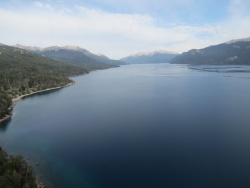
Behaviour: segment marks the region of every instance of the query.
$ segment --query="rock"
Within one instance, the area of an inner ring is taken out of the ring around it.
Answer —
[[[37,188],[46,188],[47,187],[45,183],[39,180],[36,180],[36,182]]]

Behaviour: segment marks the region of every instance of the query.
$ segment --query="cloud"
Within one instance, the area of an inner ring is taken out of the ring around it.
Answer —
[[[162,49],[180,52],[186,51],[192,48],[199,48],[237,38],[247,37],[250,32],[250,18],[244,14],[235,13],[235,7],[233,3],[238,3],[235,0],[230,3],[229,11],[231,15],[229,19],[221,23],[193,25],[183,24],[176,24],[165,27],[156,24],[157,18],[147,14],[125,13],[112,13],[99,9],[76,5],[70,8],[52,6],[51,4],[38,2],[33,3],[31,8],[18,11],[0,8],[0,22],[1,28],[0,33],[2,40],[0,42],[12,45],[18,43],[25,45],[39,46],[44,47],[54,45],[77,45],[96,53],[101,52],[113,58],[119,58],[141,51],[148,51]]]
[[[37,1],[33,3],[33,6],[36,8],[45,9],[49,10],[53,10],[53,9],[52,5],[48,3],[44,3]]]

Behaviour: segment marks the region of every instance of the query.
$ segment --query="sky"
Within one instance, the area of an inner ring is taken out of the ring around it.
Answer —
[[[173,51],[181,53],[189,50],[202,48],[235,39],[250,37],[250,0],[69,0],[46,0],[42,1],[24,0],[0,0],[0,43],[9,45],[22,44],[22,45],[43,47],[72,45],[84,48],[94,53],[102,53],[113,59],[119,59],[126,56],[140,52],[145,52],[159,50],[164,50]]]

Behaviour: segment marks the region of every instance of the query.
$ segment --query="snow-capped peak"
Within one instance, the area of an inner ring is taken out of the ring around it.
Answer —
[[[62,47],[63,48],[71,50],[78,51],[84,50],[83,49],[77,46],[67,45]]]
[[[62,47],[58,46],[54,46],[48,47],[43,49],[43,51],[55,51],[64,50],[75,51],[79,52],[88,53],[88,51],[84,49],[77,46],[67,45],[65,46],[60,46]]]
[[[31,51],[41,51],[42,49],[42,48],[34,46],[26,46],[18,44],[17,44],[13,47],[15,47],[26,50]]]
[[[234,40],[229,41],[224,43],[225,44],[232,44],[238,42],[250,42],[250,37],[246,38]]]
[[[96,53],[93,55],[97,55],[96,56],[104,58],[109,59],[106,55],[100,53]]]
[[[93,55],[102,56],[106,56],[100,53],[96,53]]]
[[[128,57],[132,57],[145,56],[151,56],[159,54],[166,54],[173,55],[177,55],[178,53],[171,51],[161,50],[157,50],[159,51],[147,52],[140,52],[136,54],[134,54]]]

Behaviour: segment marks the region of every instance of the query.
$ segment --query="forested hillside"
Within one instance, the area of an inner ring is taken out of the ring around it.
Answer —
[[[9,156],[5,151],[4,152],[0,146],[0,188],[35,188],[37,187],[34,176],[33,175],[31,166],[28,165],[21,156]]]
[[[69,46],[71,45],[63,46],[53,46],[45,48],[34,47],[17,44],[15,47],[28,50],[28,51],[54,59],[59,61],[63,61],[71,64],[83,67],[90,71],[94,70],[105,69],[115,67],[126,64],[127,63],[117,60],[113,60],[108,58],[108,57],[101,54],[95,54],[85,49],[81,48],[77,46]]]
[[[0,118],[5,116],[11,103],[11,99],[21,95],[49,88],[64,86],[72,82],[74,82],[67,77],[70,76],[88,73],[86,69],[47,58],[40,55],[34,54],[28,51],[21,49],[4,45],[1,45],[0,48]]]
[[[171,60],[170,63],[177,64],[205,65],[250,65],[250,38],[246,38],[242,39],[234,40],[228,42],[212,46],[207,47],[202,49],[194,49],[187,52],[185,52]]]

